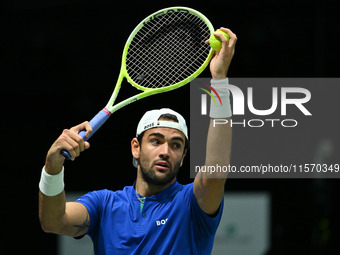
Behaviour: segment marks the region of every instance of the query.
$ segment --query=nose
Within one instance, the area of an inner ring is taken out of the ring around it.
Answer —
[[[160,148],[159,153],[159,157],[163,159],[168,159],[169,157],[169,145],[166,143],[165,143],[161,145]]]

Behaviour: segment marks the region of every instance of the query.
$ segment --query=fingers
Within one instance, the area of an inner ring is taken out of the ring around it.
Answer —
[[[229,41],[223,34],[219,33],[214,33],[214,36],[219,38],[220,39],[222,43],[222,48],[224,45],[224,47],[228,45]]]
[[[230,39],[231,40],[236,41],[237,39],[236,33],[235,35],[231,30],[227,28],[221,27],[220,30],[221,30],[229,35]]]
[[[92,132],[93,131],[91,126],[89,122],[87,120],[85,123],[85,128],[86,132],[85,136],[88,137],[89,137],[89,136]]]
[[[235,52],[235,47],[237,39],[237,37],[231,30],[227,28],[221,27],[220,30],[221,30],[227,34],[230,38],[229,40],[223,35],[219,33],[214,33],[214,35],[220,39],[222,43],[222,47],[220,51],[219,52],[215,52],[210,64],[210,70],[213,78],[216,79],[223,79],[227,76],[229,67]]]
[[[219,37],[222,41],[222,48],[224,47],[228,47],[230,49],[234,49],[237,39],[236,33],[235,35],[231,30],[227,28],[221,27],[220,30],[221,30],[229,35],[230,39],[228,40],[223,36],[220,34],[223,38]]]
[[[71,160],[73,160],[80,155],[81,152],[85,150],[84,142],[83,138],[75,132],[67,129],[66,128],[57,140],[56,143],[58,151],[62,150],[63,149],[68,151],[71,156]]]
[[[90,147],[90,143],[86,141],[84,143],[84,147],[85,149],[89,149]]]
[[[52,147],[53,148],[55,148],[50,151],[60,154],[60,151],[64,149],[68,151],[71,156],[71,160],[73,160],[80,155],[80,153],[89,148],[90,144],[89,143],[84,141],[83,137],[79,136],[79,132],[85,129],[86,131],[85,137],[86,136],[87,137],[91,134],[92,130],[91,126],[90,126],[89,122],[86,121],[70,129],[65,129],[56,141]]]
[[[89,122],[87,121],[84,122],[76,126],[71,128],[70,130],[73,131],[78,134],[80,131],[85,130],[86,130],[86,132],[85,136],[88,137],[92,132],[93,131],[91,126]]]

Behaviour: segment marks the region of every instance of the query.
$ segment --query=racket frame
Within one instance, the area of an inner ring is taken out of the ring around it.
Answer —
[[[123,50],[121,68],[119,76],[113,93],[110,99],[105,107],[111,114],[123,107],[131,103],[143,98],[147,97],[151,95],[157,94],[169,91],[176,89],[192,81],[206,68],[210,61],[213,54],[213,50],[211,48],[208,56],[203,64],[192,75],[185,79],[175,84],[169,86],[158,88],[146,88],[137,84],[132,79],[129,75],[126,68],[126,58],[131,42],[140,29],[151,20],[155,18],[160,15],[170,12],[188,12],[193,14],[199,17],[209,28],[211,34],[215,31],[213,26],[206,16],[199,12],[191,8],[185,7],[171,7],[162,9],[150,15],[141,21],[135,28],[128,38],[126,42]],[[138,89],[143,91],[143,92],[124,100],[119,103],[115,105],[114,104],[119,92],[122,83],[124,78],[133,86]]]
[[[138,100],[152,95],[170,91],[178,88],[190,82],[198,76],[208,65],[213,55],[213,50],[210,49],[208,56],[201,66],[191,75],[185,79],[175,84],[169,86],[157,88],[146,88],[137,84],[129,75],[126,68],[126,59],[130,44],[134,37],[143,26],[153,19],[160,15],[170,12],[189,12],[199,17],[208,26],[211,35],[215,31],[210,21],[201,13],[193,9],[185,7],[171,7],[162,9],[150,15],[141,21],[135,28],[126,41],[123,51],[120,72],[113,92],[106,106],[95,116],[91,119],[90,124],[92,128],[92,132],[87,138],[85,135],[87,131],[82,131],[78,134],[86,141],[99,129],[114,112],[127,105]],[[124,77],[133,86],[143,92],[122,101],[115,105],[114,104],[122,84]],[[67,159],[70,160],[71,156],[67,150],[61,150],[61,154]]]

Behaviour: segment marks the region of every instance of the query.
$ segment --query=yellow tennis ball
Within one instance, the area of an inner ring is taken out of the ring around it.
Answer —
[[[214,51],[220,51],[222,47],[222,43],[220,39],[220,38],[217,37],[213,34],[212,33],[209,39],[209,43],[211,47]],[[217,33],[224,35],[224,36],[228,41],[229,43],[230,36],[226,33],[223,31],[219,29],[214,32]]]

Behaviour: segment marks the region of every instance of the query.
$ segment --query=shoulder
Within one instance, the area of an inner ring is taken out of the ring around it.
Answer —
[[[185,202],[189,205],[191,204],[193,196],[193,183],[188,183],[190,184],[179,184],[177,190],[176,196],[178,200],[182,203],[186,203]]]
[[[75,202],[78,202],[83,204],[87,204],[89,203],[94,204],[98,204],[102,202],[114,199],[115,195],[115,192],[110,190],[104,189],[102,190],[97,190],[89,192],[82,196],[78,198]]]
[[[187,194],[191,194],[189,193],[193,192],[193,181],[192,183],[181,185],[183,184],[180,184],[181,186],[180,192]]]
[[[80,197],[76,200],[80,200],[84,198],[101,199],[99,198],[114,196],[115,192],[107,189],[101,189],[103,190],[99,190],[91,191]]]
[[[200,207],[198,203],[197,199],[194,193],[194,182],[184,185],[180,185],[182,186],[182,188],[180,192],[178,192],[178,194],[182,201],[187,201],[187,202],[190,206],[192,210],[197,211],[203,214],[204,215],[209,215],[205,213],[204,213]],[[223,202],[224,202],[223,198],[222,198],[219,204],[219,208],[216,213],[217,214],[219,214],[221,208],[223,208]]]
[[[98,203],[105,204],[112,202],[115,200],[119,199],[123,199],[127,197],[132,187],[133,186],[127,186],[122,190],[113,191],[111,190],[105,189],[92,191],[78,198],[76,201],[81,203],[86,202]]]

